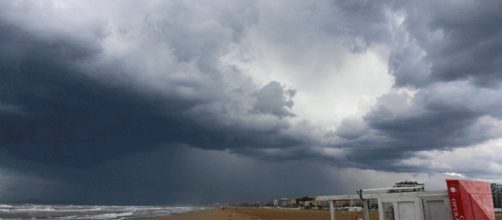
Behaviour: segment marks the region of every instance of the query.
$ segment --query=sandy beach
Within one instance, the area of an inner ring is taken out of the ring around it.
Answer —
[[[226,208],[224,209],[216,208],[214,209],[185,213],[167,217],[156,218],[159,220],[330,220],[329,211],[328,210],[308,210],[286,209],[258,208]],[[351,212],[343,212],[337,214],[337,220],[353,220],[357,219],[358,214]],[[377,220],[378,218],[377,213],[371,213],[370,220]]]
[[[329,220],[330,218],[328,210],[307,210],[285,209],[257,208],[224,208],[226,209],[214,208],[216,209],[211,209],[186,213],[165,217],[156,218],[156,220]],[[337,214],[337,220],[355,220],[362,216],[352,212],[341,212]],[[370,213],[370,220],[378,220],[378,213]],[[498,220],[502,220],[502,215],[497,213],[496,218]]]

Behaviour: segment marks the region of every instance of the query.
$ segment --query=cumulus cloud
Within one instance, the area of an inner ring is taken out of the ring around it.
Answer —
[[[360,131],[355,130],[350,132],[353,125],[348,123],[342,124],[338,127],[339,133],[347,136],[347,131],[359,139],[340,142],[336,145],[348,146],[355,152],[363,163],[390,169],[399,169],[401,164],[394,159],[421,152],[449,151],[498,138],[501,134],[500,117],[497,105],[500,92],[500,82],[497,78],[498,55],[489,51],[501,42],[498,37],[499,28],[492,24],[500,18],[501,5],[495,1],[489,1],[486,5],[469,2],[443,1],[440,9],[436,2],[424,1],[417,4],[405,1],[390,4],[394,17],[391,21],[393,25],[390,38],[394,42],[388,42],[389,50],[389,70],[395,78],[394,89],[379,98],[377,103],[363,117],[364,122],[369,128],[365,135],[360,138]],[[371,163],[374,158],[385,161],[380,163]],[[429,167],[428,169],[440,172],[450,172]],[[476,172],[469,172],[470,177],[476,176]],[[383,150],[391,153],[378,153]]]
[[[361,166],[381,167],[385,169],[399,169],[400,163],[396,163],[396,159],[404,157],[419,151],[449,150],[460,148],[498,138],[502,133],[501,123],[497,102],[492,99],[497,99],[500,93],[500,88],[480,88],[465,81],[456,81],[445,83],[435,84],[423,89],[415,91],[397,90],[380,97],[376,105],[358,123],[358,128],[354,123],[344,122],[338,129],[338,135],[345,138],[336,142],[335,146],[345,147],[353,152]]]

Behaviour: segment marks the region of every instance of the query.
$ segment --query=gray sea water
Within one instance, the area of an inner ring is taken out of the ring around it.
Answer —
[[[116,206],[82,205],[46,205],[24,204],[0,204],[0,219],[17,219],[21,220],[26,219],[56,219],[67,220],[71,219],[100,220],[137,219],[162,216],[166,216],[174,214],[197,210],[204,209],[200,207],[178,207],[156,206]]]

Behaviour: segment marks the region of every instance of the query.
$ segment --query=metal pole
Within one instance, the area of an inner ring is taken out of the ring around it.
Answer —
[[[362,200],[363,208],[363,220],[370,220],[369,217],[369,200]]]
[[[334,206],[334,202],[332,199],[330,202],[330,212],[331,220],[336,220],[336,214]]]

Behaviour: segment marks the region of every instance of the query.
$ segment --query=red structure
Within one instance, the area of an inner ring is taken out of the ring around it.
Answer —
[[[446,180],[447,184],[450,203],[453,220],[495,220],[495,213],[493,205],[491,187],[489,183],[481,181],[467,180]]]

